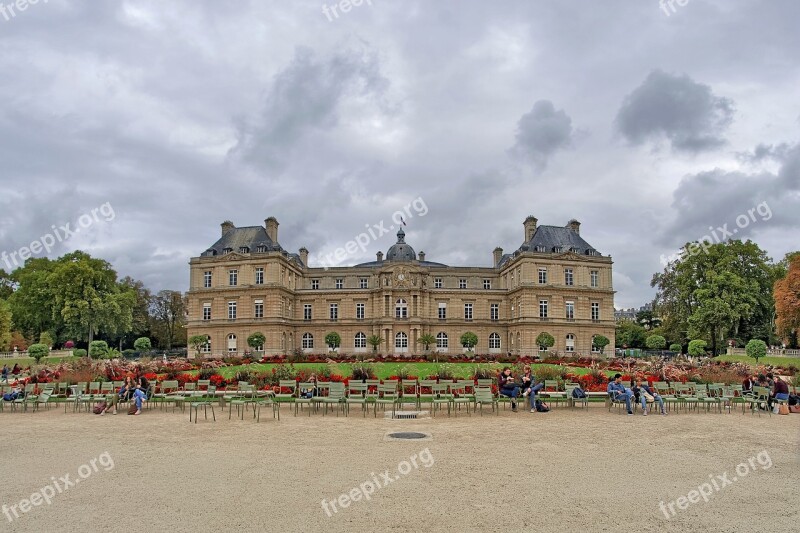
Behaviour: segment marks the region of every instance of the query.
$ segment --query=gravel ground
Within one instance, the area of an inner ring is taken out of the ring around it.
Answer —
[[[593,404],[588,411],[557,408],[547,414],[503,411],[498,415],[409,420],[364,419],[354,411],[349,418],[317,415],[293,417],[285,406],[280,423],[270,418],[237,420],[217,410],[217,422],[188,423],[188,415],[149,409],[142,416],[74,414],[58,410],[0,414],[2,432],[0,501],[13,519],[0,516],[0,531],[38,532],[77,531],[131,532],[131,528],[173,532],[261,530],[286,531],[599,531],[712,531],[795,530],[800,520],[796,494],[800,472],[800,416],[677,414],[667,416],[629,417]],[[392,430],[429,432],[430,441],[386,441],[385,434]],[[19,503],[44,488],[50,499],[22,514]],[[707,502],[691,492],[706,482]],[[64,475],[81,482],[63,491]],[[690,496],[696,503],[681,500],[686,510],[679,509],[677,499]],[[18,519],[8,508],[17,504]]]

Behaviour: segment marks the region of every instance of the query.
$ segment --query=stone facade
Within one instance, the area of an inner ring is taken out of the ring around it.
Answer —
[[[316,268],[308,266],[308,251],[302,247],[297,254],[289,253],[278,244],[278,221],[271,217],[263,225],[238,228],[226,220],[222,225],[222,237],[208,251],[190,260],[190,290],[188,294],[188,335],[208,335],[211,343],[203,349],[210,355],[241,354],[251,350],[246,339],[256,331],[266,335],[265,354],[287,354],[298,348],[315,353],[326,353],[325,335],[335,330],[341,337],[340,353],[372,352],[365,339],[375,334],[381,337],[380,353],[416,354],[425,350],[416,340],[425,333],[439,338],[431,348],[446,353],[461,353],[460,335],[470,330],[478,336],[475,353],[507,353],[527,356],[539,352],[535,340],[542,331],[553,335],[557,352],[591,353],[593,335],[606,335],[614,346],[614,313],[611,257],[600,255],[580,237],[580,224],[573,220],[565,226],[538,226],[535,218],[529,216],[524,223],[524,244],[510,255],[495,248],[491,267],[455,267],[427,261],[423,252],[418,255],[405,243],[403,230],[385,256],[378,251],[376,261],[348,267]]]

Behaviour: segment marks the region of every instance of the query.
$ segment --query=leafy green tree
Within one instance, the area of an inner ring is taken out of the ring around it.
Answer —
[[[77,349],[73,350],[73,356],[78,357],[86,357],[87,355],[87,350],[80,348],[81,349]]]
[[[254,332],[247,337],[248,346],[254,350],[263,349],[264,345],[266,341],[266,337],[263,333],[259,332]]]
[[[196,356],[199,358],[202,347],[207,344],[208,340],[208,335],[193,335],[188,338],[188,343],[195,351]]]
[[[425,351],[429,350],[431,345],[435,345],[437,341],[436,342],[436,337],[429,333],[427,334],[423,334],[418,337],[416,341],[417,343],[422,344]]]
[[[697,243],[687,244],[681,258],[669,264],[662,273],[656,274],[650,284],[657,288],[656,304],[662,316],[666,316],[672,331],[685,331],[688,337],[708,337],[711,342],[711,350],[715,355],[726,337],[738,337],[747,332],[756,332],[760,335],[769,335],[774,315],[774,306],[772,300],[773,269],[765,252],[750,241],[731,240],[724,243],[710,245],[704,242],[702,247]]]
[[[60,332],[63,328],[63,318],[55,309],[54,289],[50,277],[57,265],[57,261],[52,261],[46,258],[32,258],[27,260],[23,266],[16,269],[12,272],[10,277],[12,282],[17,288],[9,297],[8,301],[14,318],[14,325],[25,337],[32,338],[40,332],[47,331]]]
[[[178,339],[178,335],[184,330],[186,309],[186,300],[180,291],[162,290],[152,297],[150,310],[152,318],[151,325],[151,329],[156,337],[159,347],[169,349]]]
[[[660,326],[661,326],[661,319],[656,316],[652,310],[646,310],[639,311],[636,315],[636,322],[647,330],[651,330]]]
[[[615,335],[616,346],[620,348],[624,347],[631,348],[641,348],[645,346],[646,335],[646,331],[644,327],[630,320],[622,320],[616,324]]]
[[[535,342],[540,351],[545,351],[554,346],[555,342],[554,337],[550,334],[546,332],[541,332],[535,340]],[[544,348],[544,350],[541,349]]]
[[[131,326],[129,330],[120,333],[118,338],[109,337],[113,339],[116,343],[128,345],[130,341],[140,337],[154,338],[151,329],[151,325],[152,319],[150,315],[150,310],[153,297],[150,290],[145,287],[142,281],[137,280],[127,275],[119,281],[122,290],[133,292],[134,296],[134,304],[132,308],[131,321]]]
[[[140,351],[149,351],[152,347],[150,339],[147,337],[140,337],[135,340],[133,345],[135,350]]]
[[[682,349],[681,345],[677,343],[674,343],[670,345],[669,349],[670,351],[679,353],[683,350]]]
[[[89,343],[89,356],[93,359],[99,359],[103,358],[107,356],[109,351],[109,347],[106,341],[97,340],[99,341],[93,341]]]
[[[757,365],[759,358],[766,357],[767,351],[767,346],[765,342],[759,339],[751,339],[746,345],[745,349],[747,356],[755,359]]]
[[[8,351],[11,349],[12,333],[12,314],[11,309],[7,301],[0,299],[0,351]]]
[[[468,350],[472,350],[476,346],[478,342],[478,338],[476,334],[470,331],[467,331],[461,335],[460,340],[461,345]]]
[[[36,360],[37,365],[41,359],[49,354],[49,347],[44,344],[34,344],[28,347],[28,355]]]
[[[666,346],[666,341],[664,337],[659,335],[651,335],[646,338],[646,347],[651,350],[663,350]]]
[[[54,341],[52,336],[51,336],[49,332],[45,331],[44,331],[40,333],[39,339],[39,343],[44,345],[48,347],[48,348],[54,345]]]
[[[705,356],[706,351],[707,342],[703,340],[693,340],[689,342],[688,349],[688,355],[695,357]]]
[[[376,352],[378,348],[383,341],[382,337],[378,335],[370,335],[367,339],[367,343],[373,348],[373,352]]]
[[[338,333],[334,332],[329,332],[325,337],[325,342],[327,346],[328,346],[330,350],[334,350],[341,345],[341,337]]]
[[[606,337],[602,335],[595,335],[593,338],[593,344],[600,352],[602,355],[604,352],[604,350],[607,345],[610,344],[610,340]]]

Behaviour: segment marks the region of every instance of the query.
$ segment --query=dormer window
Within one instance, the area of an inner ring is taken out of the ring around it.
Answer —
[[[544,246],[538,245],[535,248],[535,252],[542,252],[542,253],[546,252],[546,248]]]
[[[575,253],[579,253],[579,249],[575,247],[571,247],[569,250],[570,252]]]
[[[229,254],[233,252],[233,249],[231,248],[227,248],[227,247],[223,249],[223,254]]]
[[[563,251],[563,247],[561,246],[554,246],[553,248],[553,252],[556,253],[562,253]]]
[[[261,245],[256,248],[256,252],[259,253],[265,253],[266,251],[266,246]]]
[[[248,254],[250,250],[249,247],[245,246],[243,246],[239,248],[239,253],[244,254]]]
[[[591,256],[595,256],[599,255],[597,251],[593,249],[587,249],[586,254],[587,255]]]

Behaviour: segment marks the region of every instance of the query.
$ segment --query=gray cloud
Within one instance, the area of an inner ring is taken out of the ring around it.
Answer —
[[[696,82],[686,75],[678,76],[656,70],[648,75],[644,82],[625,98],[616,118],[616,123],[622,136],[634,145],[664,137],[669,140],[673,150],[695,153],[713,149],[725,144],[726,140],[722,135],[733,120],[734,108],[732,100],[714,95],[710,87]]]
[[[556,110],[552,102],[548,100],[538,100],[534,105],[531,111],[521,117],[517,125],[516,142],[510,151],[514,155],[528,161],[539,170],[543,170],[547,165],[548,159],[555,153],[570,146],[572,139],[573,131],[571,118],[562,110]]]

